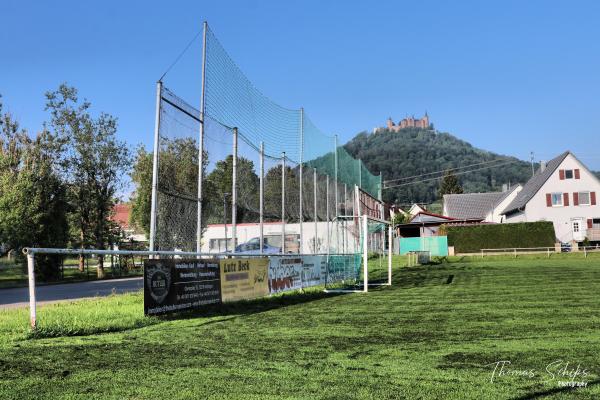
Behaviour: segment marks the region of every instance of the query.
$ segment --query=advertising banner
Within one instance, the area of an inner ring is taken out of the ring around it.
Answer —
[[[260,258],[238,258],[222,259],[220,263],[221,267],[221,288],[222,298],[223,302],[247,299],[251,299],[268,295],[269,293],[268,278],[269,260],[265,257]]]
[[[270,293],[276,293],[284,291],[293,290],[302,288],[302,277],[303,265],[302,258],[298,256],[277,256],[275,257],[271,257],[269,264],[269,289]]]
[[[302,256],[303,264],[302,272],[301,276],[302,286],[305,287],[317,286],[325,283],[325,276],[326,272],[327,262],[326,256]]]
[[[152,315],[163,314],[199,308],[203,305],[221,303],[221,288],[219,268],[219,261],[215,259],[205,260],[152,259],[144,261],[144,315]]]

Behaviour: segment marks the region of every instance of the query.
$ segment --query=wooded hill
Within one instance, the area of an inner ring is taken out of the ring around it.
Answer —
[[[362,159],[367,168],[375,174],[382,172],[384,181],[402,178],[408,178],[388,185],[402,184],[403,186],[383,190],[383,200],[401,205],[415,202],[429,203],[438,200],[439,180],[431,180],[443,174],[434,174],[413,178],[409,177],[495,160],[502,160],[491,164],[484,164],[470,168],[475,171],[464,174],[458,174],[458,178],[465,192],[481,192],[500,191],[504,183],[516,184],[526,182],[531,176],[531,164],[513,157],[505,156],[473,147],[472,145],[448,133],[441,133],[419,128],[408,128],[395,132],[385,130],[370,134],[362,131],[343,147],[353,156]]]

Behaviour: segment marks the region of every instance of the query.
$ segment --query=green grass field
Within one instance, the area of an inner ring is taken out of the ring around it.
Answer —
[[[27,331],[27,309],[0,312],[0,398],[105,399],[261,398],[332,399],[374,398],[451,399],[600,398],[600,264],[597,258],[559,258],[548,260],[541,258],[443,263],[432,266],[394,269],[394,286],[363,293],[332,295],[317,290],[228,305],[173,319],[144,318],[142,314],[142,296],[137,294],[39,307],[40,331],[34,335]],[[577,389],[561,388],[559,382],[572,380],[558,372],[564,367],[565,375],[580,366],[575,381],[586,381],[587,387]],[[510,373],[492,377],[495,362],[510,361]]]

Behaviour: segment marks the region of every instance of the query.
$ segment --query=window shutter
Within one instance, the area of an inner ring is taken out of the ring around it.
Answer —
[[[547,207],[551,207],[552,205],[552,198],[550,193],[547,193],[546,196]]]
[[[565,171],[563,170],[559,170],[559,178],[560,180],[564,180],[565,178]]]
[[[593,221],[592,219],[588,219],[587,221],[587,225],[588,229],[592,229],[593,227]]]
[[[574,175],[575,179],[580,179],[580,171],[579,169],[575,169],[574,171]]]
[[[573,195],[573,200],[574,206],[578,206],[579,204],[579,194],[578,192],[574,192]]]
[[[596,192],[590,192],[591,205],[596,205]]]
[[[564,193],[563,196],[564,199],[563,204],[565,206],[569,206],[569,195],[568,193]]]

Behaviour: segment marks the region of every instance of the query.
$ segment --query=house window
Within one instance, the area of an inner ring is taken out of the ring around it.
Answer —
[[[563,194],[561,193],[552,193],[552,198],[551,196],[552,202],[552,206],[562,206],[563,204]]]
[[[591,204],[590,199],[590,192],[580,192],[578,193],[579,205],[589,205]]]
[[[596,219],[593,219],[592,222],[592,228],[595,229],[600,229],[600,218]]]
[[[565,179],[573,179],[574,175],[573,170],[565,170]]]

